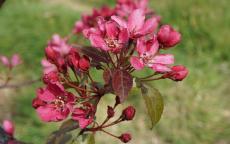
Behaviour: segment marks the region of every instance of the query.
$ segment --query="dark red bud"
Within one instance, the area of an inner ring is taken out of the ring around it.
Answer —
[[[68,64],[71,68],[78,69],[79,68],[79,64],[80,56],[76,49],[74,49],[72,48],[68,57]]]
[[[123,110],[122,115],[123,120],[128,120],[126,121],[131,120],[134,118],[136,110],[135,109],[133,106],[129,106]]]
[[[87,71],[89,69],[90,65],[90,61],[88,57],[87,56],[83,56],[79,61],[79,68],[83,71]]]
[[[54,62],[57,57],[57,52],[52,49],[52,47],[48,46],[45,48],[45,54],[48,60],[52,62]]]
[[[132,139],[131,135],[129,133],[126,133],[122,134],[119,138],[122,142],[127,143]]]
[[[110,106],[108,106],[107,109],[107,114],[108,118],[112,118],[113,117],[115,113],[113,108]]]
[[[53,71],[49,73],[44,75],[43,77],[43,81],[45,84],[52,83],[59,81],[59,77],[57,72],[55,71]]]

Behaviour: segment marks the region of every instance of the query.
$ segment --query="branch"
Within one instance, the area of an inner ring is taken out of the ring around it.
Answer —
[[[23,87],[28,86],[30,85],[38,82],[42,80],[39,78],[39,79],[28,81],[20,83],[14,84],[0,85],[0,89],[8,89],[6,88],[11,89],[15,89]]]

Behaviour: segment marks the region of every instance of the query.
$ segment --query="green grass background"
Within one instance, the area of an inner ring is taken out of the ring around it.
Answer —
[[[183,42],[175,48],[167,52],[175,54],[177,64],[185,64],[191,72],[185,81],[178,83],[172,82],[168,80],[155,83],[155,86],[162,92],[165,102],[165,108],[163,116],[160,122],[152,131],[148,129],[148,119],[145,114],[144,105],[138,92],[134,92],[135,95],[128,98],[128,103],[137,106],[137,114],[135,120],[131,123],[125,124],[110,130],[118,134],[122,131],[127,130],[133,132],[133,144],[220,144],[226,144],[230,143],[230,74],[230,55],[229,51],[230,41],[229,42],[230,34],[229,30],[230,19],[229,0],[151,0],[150,6],[161,16],[164,23],[171,24],[179,30],[183,36]],[[15,72],[16,77],[31,79],[39,77],[41,73],[40,61],[44,54],[44,48],[48,40],[53,33],[58,33],[64,36],[69,33],[75,22],[80,16],[83,11],[89,11],[91,7],[106,4],[113,5],[113,0],[53,0],[48,1],[42,0],[8,0],[0,10],[0,54],[9,55],[14,53],[18,53],[22,55],[24,62],[24,66],[18,68]],[[31,101],[35,96],[35,89],[42,84],[38,84],[20,90],[16,90],[14,94],[15,98],[11,109],[16,126],[16,137],[22,140],[34,143],[44,143],[46,135],[56,128],[57,124],[51,123],[52,124],[43,123],[39,120],[31,106]],[[110,141],[112,143],[121,143],[99,132],[96,138],[100,144]],[[110,101],[110,96],[104,101]],[[102,102],[102,107],[107,105]]]

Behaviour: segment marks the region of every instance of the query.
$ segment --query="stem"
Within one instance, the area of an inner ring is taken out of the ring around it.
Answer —
[[[102,129],[99,131],[101,131],[111,136],[119,139],[119,137],[114,135],[115,134],[112,134]]]
[[[41,81],[40,77],[39,79],[28,81],[16,84],[11,84],[13,85],[7,84],[3,84],[5,85],[0,86],[0,89],[9,88],[18,88],[28,86],[37,82]]]
[[[148,81],[152,81],[156,80],[165,79],[165,78],[161,76],[161,77],[150,79],[145,79],[140,81],[146,81],[144,82]]]
[[[147,79],[152,77],[158,74],[158,72],[157,74],[156,72],[148,76],[141,78],[138,79]]]
[[[116,67],[115,64],[112,59],[111,54],[110,56],[109,52],[106,52],[109,58],[109,59],[114,67]]]

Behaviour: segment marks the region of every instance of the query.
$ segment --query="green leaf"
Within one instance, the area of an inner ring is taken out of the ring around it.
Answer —
[[[89,134],[87,142],[87,144],[95,144],[95,139],[94,134]]]
[[[68,120],[64,122],[63,123],[60,127],[59,130],[55,131],[49,136],[47,140],[47,144],[69,144],[73,137],[72,136],[70,133],[72,131],[78,128],[79,127],[77,122],[70,119],[71,120]]]
[[[151,121],[151,129],[157,124],[160,119],[163,112],[164,106],[163,98],[162,97],[159,91],[150,85],[145,83],[144,85],[142,82],[141,89],[142,95],[144,99],[145,103],[148,113],[149,116]]]

